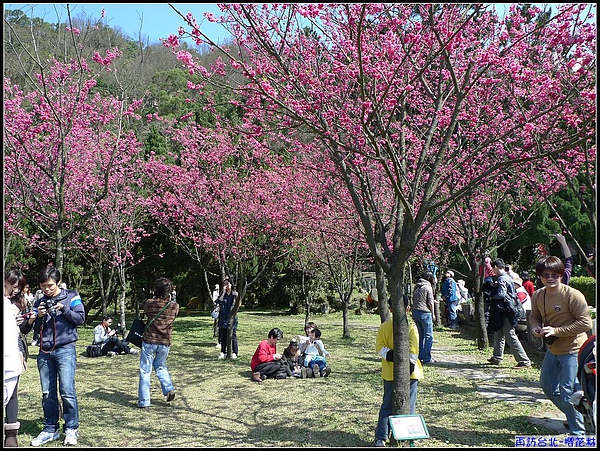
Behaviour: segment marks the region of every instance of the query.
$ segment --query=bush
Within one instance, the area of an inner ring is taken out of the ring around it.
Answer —
[[[583,276],[573,277],[569,280],[569,285],[583,293],[589,306],[596,307],[595,303],[596,295],[596,281],[593,277]]]

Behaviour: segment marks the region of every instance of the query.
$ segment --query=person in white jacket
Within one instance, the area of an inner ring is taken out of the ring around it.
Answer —
[[[22,362],[18,344],[19,330],[16,320],[16,316],[19,312],[12,303],[8,296],[12,294],[12,285],[4,278],[4,303],[3,316],[4,330],[3,335],[4,358],[3,362],[4,372],[4,406],[6,407],[15,392],[19,378],[23,370]],[[20,425],[18,422],[4,424],[4,442],[5,446],[16,446],[16,437]]]

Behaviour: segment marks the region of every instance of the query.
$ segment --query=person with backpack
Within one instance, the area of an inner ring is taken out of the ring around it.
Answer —
[[[34,321],[33,326],[39,333],[39,351],[37,362],[41,385],[43,416],[43,429],[31,442],[31,446],[39,446],[60,439],[59,420],[61,419],[58,396],[59,392],[62,400],[62,413],[65,437],[62,445],[78,445],[79,411],[75,380],[77,354],[76,343],[79,338],[77,328],[85,323],[85,309],[81,297],[77,291],[60,287],[61,281],[61,272],[53,266],[48,266],[39,273],[37,282],[45,295],[34,303],[34,308],[38,313],[28,321]]]
[[[412,318],[418,330],[419,340],[419,359],[423,364],[434,363],[437,361],[431,357],[431,352],[433,341],[433,324],[435,320],[434,298],[433,291],[434,276],[431,272],[425,271],[417,281],[413,294]]]
[[[518,307],[521,305],[516,294],[516,289],[512,278],[506,270],[506,265],[502,259],[497,259],[492,262],[492,267],[497,278],[497,282],[495,291],[492,295],[490,308],[488,329],[493,332],[494,340],[494,349],[492,357],[488,359],[489,364],[500,365],[503,359],[505,345],[507,341],[512,353],[517,363],[515,368],[528,368],[532,366],[529,358],[518,338],[515,329],[520,318]]]

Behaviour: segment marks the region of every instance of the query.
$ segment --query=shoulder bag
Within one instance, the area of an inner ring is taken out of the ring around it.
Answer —
[[[142,347],[143,335],[145,331],[149,326],[166,308],[172,301],[168,301],[165,305],[152,319],[146,326],[139,316],[135,318],[129,331],[126,340],[130,343],[140,348]]]

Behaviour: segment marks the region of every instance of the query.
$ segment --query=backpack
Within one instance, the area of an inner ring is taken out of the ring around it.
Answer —
[[[87,346],[86,351],[88,357],[99,357],[103,355],[102,352],[102,345],[100,344],[93,344]]]

